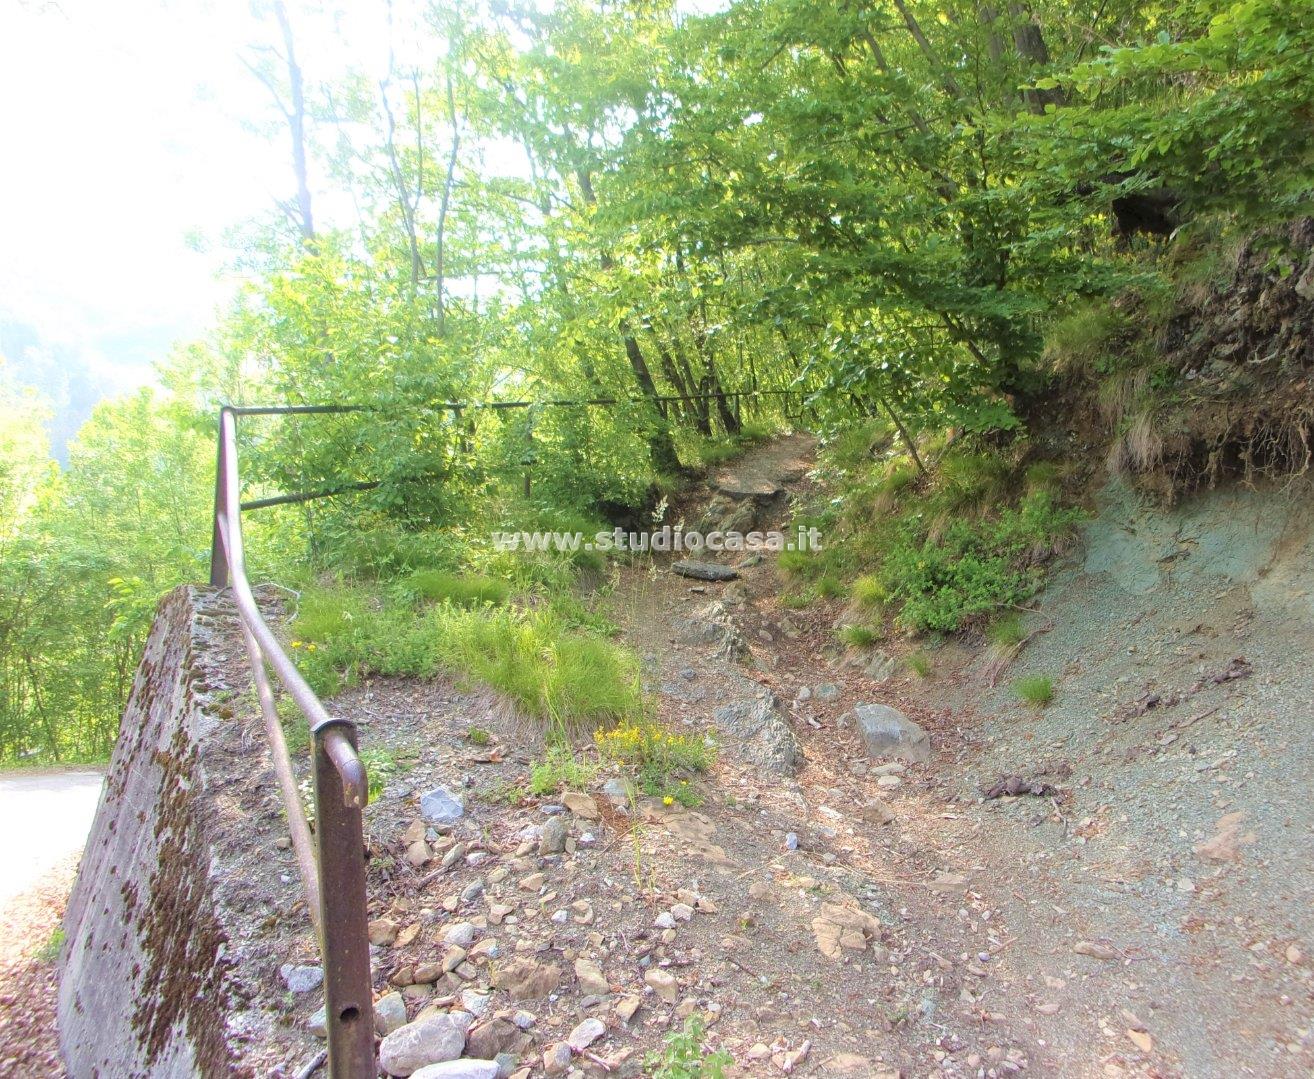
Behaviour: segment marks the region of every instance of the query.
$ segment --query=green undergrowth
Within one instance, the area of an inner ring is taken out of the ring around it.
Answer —
[[[1067,544],[1081,513],[1070,505],[1064,487],[1068,470],[1058,462],[1033,458],[1024,442],[1004,448],[980,445],[968,436],[949,446],[941,438],[919,448],[926,470],[924,474],[891,434],[875,421],[859,432],[846,434],[823,452],[823,465],[830,479],[831,497],[822,507],[812,507],[800,520],[821,532],[821,548],[782,553],[779,565],[786,578],[786,595],[797,605],[831,593],[824,581],[846,580],[856,624],[840,632],[846,644],[861,645],[875,640],[887,619],[907,633],[950,632],[994,620],[1031,600],[1043,583],[1048,561]]]
[[[712,469],[743,454],[747,449],[780,433],[779,423],[760,420],[743,420],[739,433],[733,436],[709,437],[700,435],[687,429],[677,429],[677,451],[681,460],[703,470]]]
[[[724,1079],[726,1069],[734,1063],[733,1059],[725,1050],[711,1051],[705,1046],[706,1022],[700,1015],[689,1016],[681,1030],[666,1034],[661,1051],[648,1055],[645,1065],[653,1079]]]
[[[492,689],[547,729],[544,755],[532,765],[526,785],[512,790],[516,798],[548,796],[567,789],[586,790],[604,769],[630,775],[642,793],[690,806],[702,801],[692,781],[714,761],[715,747],[700,734],[671,734],[654,717],[641,689],[639,664],[632,652],[606,636],[614,628],[572,593],[540,594],[523,603],[488,579],[468,579],[446,574],[410,574],[392,587],[375,591],[363,585],[316,586],[302,591],[290,629],[290,647],[298,666],[316,692],[327,697],[369,675],[427,678],[443,675]],[[376,749],[368,762],[373,795],[397,772],[396,756]],[[279,708],[290,745],[303,746],[309,742],[304,720],[286,697]],[[468,737],[478,745],[490,740],[488,732],[472,727]],[[589,730],[593,740],[576,749],[576,740]]]
[[[437,601],[405,599],[405,588],[397,596],[375,595],[361,585],[311,588],[302,593],[291,629],[291,645],[299,667],[318,694],[329,696],[367,674],[420,677],[443,674],[488,686],[516,704],[524,713],[565,729],[584,729],[639,713],[641,705],[637,663],[632,654],[577,619],[575,601],[547,602],[539,606],[461,606],[448,595]],[[460,592],[464,597],[484,586],[478,584]]]

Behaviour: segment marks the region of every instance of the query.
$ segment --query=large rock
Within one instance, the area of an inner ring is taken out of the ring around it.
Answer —
[[[428,822],[439,824],[451,824],[462,818],[465,812],[464,796],[453,792],[447,788],[441,786],[433,789],[421,796],[420,805],[421,813]]]
[[[526,957],[512,958],[493,972],[493,981],[496,988],[504,991],[514,1000],[543,998],[557,989],[562,972],[557,965],[539,963]]]
[[[693,617],[677,620],[673,628],[679,643],[701,646],[712,649],[716,657],[734,660],[740,659],[748,654],[748,647],[733,618],[722,602],[714,602],[698,610]]]
[[[379,1051],[379,1063],[389,1075],[407,1077],[431,1064],[457,1060],[465,1048],[467,1024],[449,1015],[444,1014],[416,1020],[397,1029],[383,1039]]]
[[[705,535],[714,531],[747,533],[755,530],[759,508],[753,499],[737,500],[719,495],[710,501],[698,523],[698,530]]]
[[[792,774],[799,761],[799,750],[791,728],[779,711],[774,696],[733,701],[716,709],[714,719],[725,740],[733,743],[734,751],[737,755],[771,773],[782,775]]]
[[[735,469],[728,469],[716,474],[713,484],[716,491],[733,499],[752,499],[763,503],[772,501],[782,492],[782,488],[772,480],[752,472]]]
[[[692,560],[683,560],[672,563],[671,570],[678,575],[694,579],[714,582],[734,580],[739,576],[738,571],[731,567],[710,563]]]
[[[874,758],[896,757],[905,760],[924,763],[930,759],[931,747],[926,731],[897,709],[881,704],[858,704],[853,711],[854,722],[869,755]]]

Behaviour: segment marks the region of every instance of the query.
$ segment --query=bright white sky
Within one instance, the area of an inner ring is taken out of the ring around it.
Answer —
[[[0,4],[0,269],[0,316],[34,325],[48,342],[69,343],[98,368],[110,367],[120,387],[147,381],[170,340],[203,332],[235,285],[223,276],[225,231],[265,212],[293,188],[287,143],[267,93],[239,60],[252,44],[277,40],[273,19],[258,19],[243,0],[3,0]],[[348,63],[374,69],[386,60],[385,6],[376,0],[353,5],[356,13],[307,16],[290,3],[301,62],[315,81],[341,73]],[[200,238],[207,253],[195,251],[188,238]]]
[[[0,319],[33,325],[46,343],[68,345],[118,390],[147,382],[172,341],[202,334],[235,288],[223,242],[227,231],[269,211],[293,189],[287,134],[267,92],[240,60],[256,45],[282,43],[265,0],[0,0]],[[376,78],[385,73],[390,36],[399,66],[430,61],[440,44],[416,30],[423,0],[392,0],[394,27],[389,31],[385,0],[288,0],[300,61],[309,82],[333,81],[352,68]],[[332,210],[351,206],[342,196],[316,191],[316,218],[320,224],[340,224]],[[721,0],[687,0],[690,12],[723,7]],[[488,166],[514,169],[490,146]]]

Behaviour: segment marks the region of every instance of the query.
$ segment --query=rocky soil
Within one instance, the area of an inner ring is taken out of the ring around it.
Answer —
[[[691,580],[660,561],[626,567],[601,603],[638,653],[661,718],[673,729],[715,733],[721,751],[693,809],[647,797],[605,770],[556,798],[510,797],[541,752],[541,731],[485,693],[440,683],[375,679],[341,694],[332,706],[355,717],[385,788],[367,811],[372,942],[382,1065],[389,1075],[469,1079],[654,1075],[650,1055],[692,1015],[704,1017],[706,1047],[729,1054],[728,1076],[1300,1076],[1313,1072],[1314,801],[1305,794],[1314,766],[1309,700],[1314,700],[1314,517],[1305,488],[1209,496],[1168,513],[1148,510],[1129,493],[1110,487],[1075,554],[1025,621],[1032,635],[1016,655],[998,656],[968,637],[932,647],[930,676],[917,679],[905,664],[911,641],[846,652],[834,641],[843,601],[785,610],[773,556],[707,558],[736,572],[730,581]],[[316,954],[270,784],[264,784],[245,896],[266,945],[245,956],[284,1022],[270,1074],[291,1076],[317,1057],[323,1023]],[[675,512],[689,524],[748,529],[784,521],[791,498],[807,493],[810,442],[794,437],[758,449]],[[1021,705],[1010,685],[1021,674],[1051,674],[1058,698],[1043,711]],[[255,710],[242,699],[233,718],[257,745]]]

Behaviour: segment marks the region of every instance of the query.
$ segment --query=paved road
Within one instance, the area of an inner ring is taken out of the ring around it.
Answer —
[[[6,905],[11,898],[29,889],[50,869],[84,846],[97,807],[103,776],[99,771],[87,770],[23,772],[0,775],[0,887],[0,907]]]

